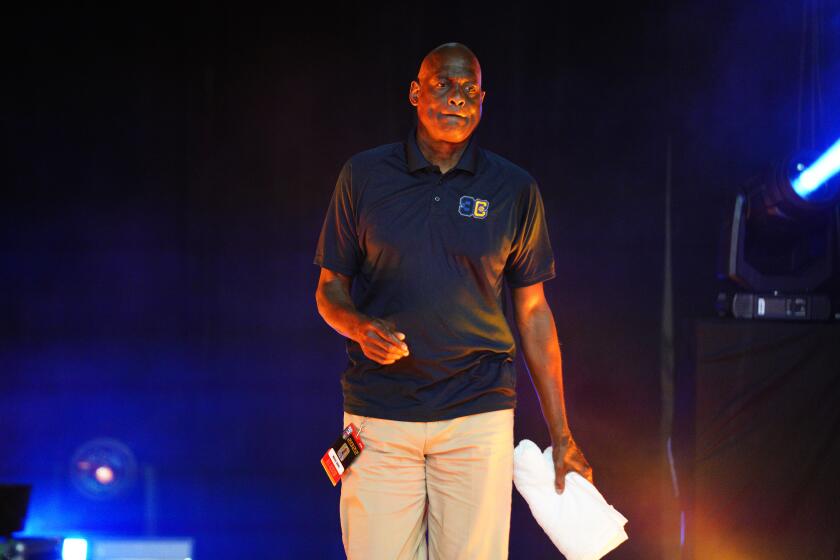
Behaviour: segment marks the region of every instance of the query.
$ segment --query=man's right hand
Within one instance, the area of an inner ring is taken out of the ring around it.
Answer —
[[[370,318],[359,323],[355,339],[360,345],[364,355],[378,363],[388,365],[409,354],[408,346],[404,342],[406,335],[396,330],[396,324],[389,320],[378,318]]]

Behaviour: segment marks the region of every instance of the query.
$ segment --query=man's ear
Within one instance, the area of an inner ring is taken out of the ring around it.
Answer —
[[[412,106],[417,106],[418,102],[420,87],[419,83],[415,81],[410,82],[409,97],[409,101]]]

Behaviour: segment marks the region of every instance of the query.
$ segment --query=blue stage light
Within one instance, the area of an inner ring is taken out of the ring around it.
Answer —
[[[87,560],[87,540],[82,538],[64,538],[62,546],[62,560]]]
[[[138,467],[136,459],[131,449],[123,443],[113,438],[99,438],[86,442],[76,450],[71,462],[72,482],[85,495],[90,498],[100,500],[112,499],[131,488],[137,476]]]
[[[803,171],[798,165],[796,169],[802,172],[793,180],[791,184],[795,192],[802,198],[807,200],[830,179],[840,171],[840,139]]]

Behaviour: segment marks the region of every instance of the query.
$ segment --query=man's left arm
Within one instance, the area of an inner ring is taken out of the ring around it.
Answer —
[[[593,483],[592,470],[573,438],[570,431],[566,415],[563,385],[561,352],[552,312],[545,298],[542,281],[528,286],[511,289],[516,323],[519,331],[525,360],[540,401],[543,414],[551,437],[555,467],[555,484],[558,491],[563,492],[565,484],[565,476],[568,471],[576,471]]]

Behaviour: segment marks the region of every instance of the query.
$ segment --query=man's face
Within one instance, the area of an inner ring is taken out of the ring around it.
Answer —
[[[475,59],[457,51],[445,51],[425,60],[417,81],[412,81],[409,94],[409,102],[417,108],[418,120],[434,140],[457,143],[466,141],[479,123],[485,94],[481,87],[481,78],[480,67]]]

